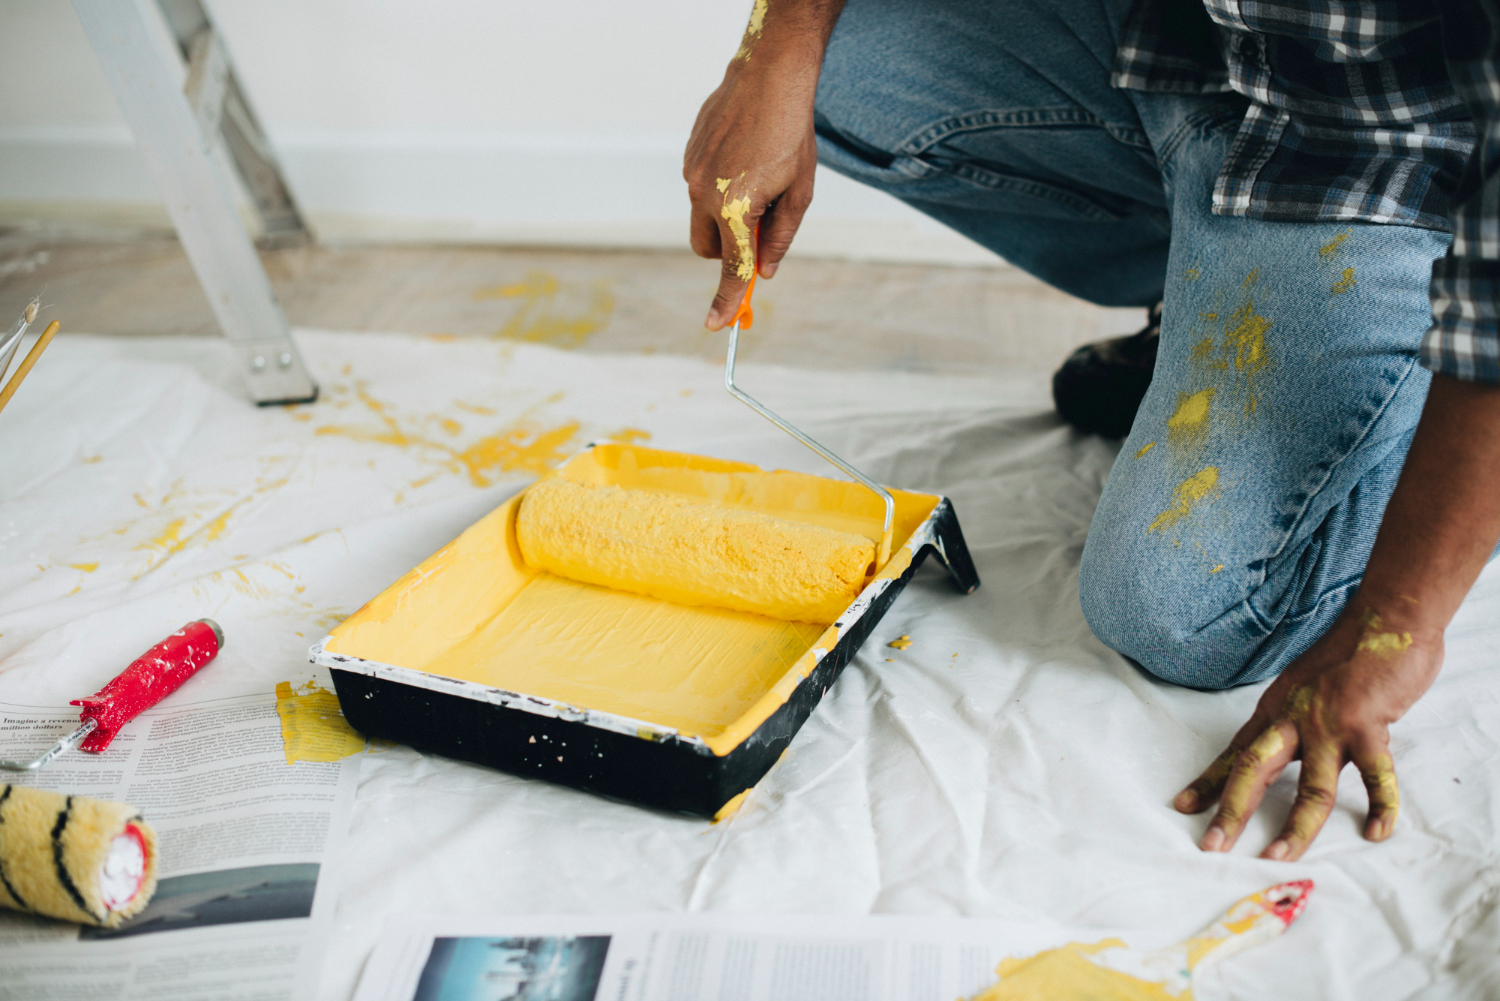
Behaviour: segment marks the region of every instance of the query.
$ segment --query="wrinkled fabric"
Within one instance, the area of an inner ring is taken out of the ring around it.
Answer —
[[[325,877],[337,881],[340,905],[319,996],[347,999],[387,916],[413,912],[472,914],[712,909],[838,915],[881,913],[972,915],[1017,920],[1053,929],[1058,943],[1120,934],[1145,947],[1180,940],[1247,893],[1289,878],[1318,884],[1306,913],[1284,938],[1223,963],[1198,985],[1198,998],[1487,998],[1500,984],[1500,868],[1496,861],[1500,715],[1494,680],[1500,637],[1500,573],[1489,567],[1448,632],[1448,665],[1430,693],[1391,731],[1404,808],[1393,840],[1374,846],[1358,837],[1365,792],[1349,772],[1326,830],[1301,862],[1281,865],[1253,857],[1276,833],[1294,794],[1294,773],[1277,782],[1233,854],[1204,856],[1194,846],[1208,819],[1179,816],[1167,805],[1249,716],[1258,688],[1206,694],[1154,681],[1092,637],[1078,604],[1079,555],[1115,449],[1060,427],[1040,383],[873,373],[820,373],[744,366],[745,387],[884,482],[952,497],[984,584],[960,597],[933,565],[923,568],[736,817],[714,826],[399,748],[365,757],[347,857]],[[529,481],[533,473],[486,463],[577,423],[560,453],[627,429],[650,432],[650,445],[821,472],[819,460],[724,394],[716,365],[661,357],[594,356],[490,341],[304,332],[299,341],[325,394],[314,407],[260,410],[246,402],[222,341],[61,337],[0,420],[0,701],[53,706],[92,691],[173,627],[206,614],[225,626],[226,649],[173,700],[272,691],[276,682],[323,677],[306,662],[307,647],[337,621]],[[908,650],[885,645],[908,633]]]

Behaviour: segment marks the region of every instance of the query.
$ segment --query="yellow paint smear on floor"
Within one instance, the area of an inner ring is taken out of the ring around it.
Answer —
[[[517,309],[495,335],[499,338],[544,344],[562,348],[578,347],[608,325],[613,313],[614,297],[607,282],[596,282],[589,290],[586,304],[575,303],[581,296],[548,272],[535,270],[527,273],[522,281],[478,289],[472,294],[475,301],[497,299],[519,301]]]
[[[453,437],[463,430],[457,423],[438,414],[415,417],[401,415],[393,405],[372,396],[367,382],[360,380],[353,385],[353,397],[378,423],[374,426],[347,424],[326,424],[313,429],[316,436],[338,436],[417,452],[451,472],[466,474],[475,486],[486,487],[494,484],[502,474],[520,472],[542,475],[564,459],[581,426],[576,420],[549,427],[539,427],[534,421],[523,419],[461,447],[435,437],[424,429],[434,425]]]
[[[68,564],[73,568],[88,573],[95,572],[100,564],[97,562],[87,562],[83,563],[76,563]]]
[[[285,757],[288,766],[300,761],[319,762],[333,762],[363,752],[366,743],[365,738],[351,727],[342,715],[336,694],[328,691],[311,682],[294,689],[289,682],[281,682],[276,685],[277,713],[280,718]]]
[[[1108,939],[1094,944],[1073,943],[1023,959],[1007,958],[997,967],[998,983],[970,999],[970,1001],[1191,1001],[1191,991],[1180,994],[1170,994],[1160,985],[1096,965],[1087,956],[1105,949],[1124,947],[1120,939]]]
[[[1180,483],[1174,490],[1171,505],[1157,516],[1148,527],[1148,534],[1176,524],[1190,515],[1194,509],[1216,490],[1220,470],[1216,467],[1207,467]]]
[[[904,634],[887,644],[889,648],[900,650],[905,650],[911,648],[913,641],[909,635]]]
[[[608,436],[609,441],[626,445],[645,443],[653,437],[650,431],[634,428],[624,428]]]

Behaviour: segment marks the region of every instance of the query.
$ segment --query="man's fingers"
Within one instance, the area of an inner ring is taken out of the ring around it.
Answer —
[[[1362,753],[1365,748],[1356,748],[1355,763],[1359,769],[1369,796],[1369,811],[1364,829],[1364,836],[1370,841],[1383,841],[1391,835],[1399,812],[1399,791],[1393,763],[1388,751],[1382,749],[1373,753]]]
[[[1217,799],[1242,748],[1232,744],[1212,762],[1205,771],[1174,799],[1173,805],[1179,812],[1191,814],[1202,812]]]
[[[691,215],[690,230],[690,245],[695,254],[706,259],[721,259],[723,253],[720,236],[719,219],[708,209],[695,206]]]
[[[1298,859],[1321,830],[1332,811],[1336,802],[1338,777],[1343,765],[1342,754],[1335,744],[1323,744],[1311,749],[1304,745],[1297,796],[1282,831],[1261,855],[1266,859],[1292,861]]]
[[[1223,787],[1218,810],[1201,842],[1204,851],[1227,851],[1231,849],[1263,797],[1266,788],[1292,758],[1295,752],[1296,731],[1289,723],[1278,723],[1266,728],[1253,742],[1235,757]]]
[[[759,258],[758,266],[761,276],[767,278],[772,277],[789,248],[812,199],[812,180],[810,176],[805,184],[796,184],[776,200],[763,216],[757,250]]]
[[[705,325],[711,330],[719,330],[728,324],[738,307],[749,281],[754,274],[754,258],[752,249],[747,264],[742,257],[745,251],[735,238],[734,232],[720,232],[723,245],[722,263],[719,285],[709,310]]]

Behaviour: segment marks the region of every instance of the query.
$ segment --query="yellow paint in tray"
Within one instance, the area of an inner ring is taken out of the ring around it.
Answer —
[[[783,621],[749,613],[685,605],[568,580],[534,570],[524,562],[514,533],[519,494],[487,516],[334,629],[328,651],[551,699],[574,707],[613,713],[702,738],[715,754],[727,754],[784,703],[839,639],[838,627]],[[751,465],[612,443],[596,446],[571,460],[558,474],[579,483],[668,492],[876,538],[882,534],[883,507],[877,497],[856,484],[797,473],[763,471]],[[896,491],[896,544],[908,539],[938,502],[935,496]],[[902,546],[875,577],[898,577],[910,564],[911,552]]]

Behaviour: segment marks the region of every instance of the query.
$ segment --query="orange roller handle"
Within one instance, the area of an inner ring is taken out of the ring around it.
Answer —
[[[758,247],[759,223],[757,223],[753,236],[753,245],[757,265],[753,272],[739,305],[730,320],[730,325],[739,325],[740,329],[750,329],[753,323],[753,312],[751,301],[756,280],[758,276]]]

